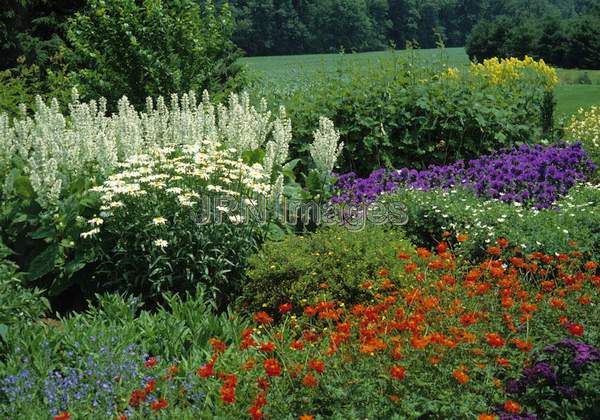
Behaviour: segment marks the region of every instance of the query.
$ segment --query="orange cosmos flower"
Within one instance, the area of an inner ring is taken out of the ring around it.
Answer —
[[[323,363],[322,361],[315,359],[309,361],[308,366],[312,369],[313,369],[320,374],[323,374],[325,367],[324,361]]]
[[[153,402],[150,407],[152,411],[158,411],[164,409],[168,407],[168,401],[164,399],[160,399]]]
[[[264,361],[264,368],[268,376],[280,376],[281,374],[281,367],[279,363],[276,359],[272,358],[271,358]]]
[[[507,248],[509,245],[509,241],[507,239],[503,238],[496,240],[497,245],[502,248]]]
[[[599,264],[593,261],[590,261],[584,264],[584,268],[587,270],[596,270]]]
[[[226,404],[231,404],[235,403],[235,388],[231,386],[225,385],[223,385],[220,390],[220,399]]]
[[[254,316],[254,321],[257,323],[265,325],[268,324],[272,323],[273,320],[266,312],[262,311],[257,313]]]
[[[310,317],[314,316],[318,311],[317,310],[317,309],[311,306],[307,306],[304,310],[303,313],[305,316]]]
[[[408,274],[413,272],[416,271],[417,267],[417,264],[415,263],[410,263],[404,266],[404,272]]]
[[[417,248],[417,255],[422,258],[425,259],[429,258],[431,256],[431,252],[427,249],[422,247],[418,247],[420,248]]]
[[[309,373],[305,375],[302,381],[303,385],[307,387],[316,387],[318,384],[318,380],[310,373]]]
[[[575,324],[570,324],[568,328],[570,333],[573,335],[578,336],[582,336],[584,333],[584,327],[580,324],[573,323]]]
[[[400,252],[397,254],[397,258],[401,260],[408,260],[412,257],[410,255],[405,252]]]
[[[278,309],[280,314],[285,314],[291,311],[292,309],[292,304],[290,303],[285,303],[280,305],[279,305]]]
[[[504,339],[498,334],[494,333],[487,333],[485,336],[487,341],[490,346],[495,347],[502,347],[506,344],[505,343]]]
[[[462,370],[455,370],[454,372],[453,370],[452,376],[461,384],[466,384],[469,380],[469,376]]]
[[[467,233],[457,234],[457,241],[460,242],[464,242],[468,240],[469,239],[469,235]]]
[[[314,416],[306,414],[300,416],[299,420],[314,420]]]
[[[501,248],[494,246],[487,248],[487,253],[490,253],[488,254],[498,256],[502,254]]]
[[[400,366],[393,366],[390,371],[390,373],[391,377],[395,379],[400,380],[404,379],[405,375],[405,368]]]
[[[510,413],[517,414],[521,412],[521,405],[513,400],[509,400],[504,403],[504,410]]]
[[[481,414],[478,416],[478,420],[497,420],[498,418],[496,415],[484,413],[485,414]]]

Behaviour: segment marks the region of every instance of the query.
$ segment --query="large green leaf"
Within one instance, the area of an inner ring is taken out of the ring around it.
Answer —
[[[34,280],[38,279],[49,273],[54,269],[57,257],[58,257],[59,245],[57,244],[51,244],[42,252],[35,257],[31,262],[29,269],[29,279]]]
[[[17,195],[23,198],[28,199],[32,198],[34,195],[34,191],[30,181],[29,177],[25,176],[17,176],[14,180],[14,189]]]

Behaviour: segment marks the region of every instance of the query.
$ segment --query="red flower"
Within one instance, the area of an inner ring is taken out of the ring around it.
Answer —
[[[142,404],[145,400],[147,394],[145,390],[138,389],[134,389],[136,390],[133,390],[130,397],[129,404],[130,406],[135,408]]]
[[[580,324],[573,323],[575,324],[570,324],[568,328],[570,333],[573,335],[578,336],[582,336],[584,333],[584,327]]]
[[[254,320],[256,323],[263,324],[270,324],[273,320],[266,312],[262,311],[257,313],[254,316]]]
[[[297,341],[292,342],[290,346],[291,349],[296,350],[303,350],[304,348],[304,344],[300,341],[299,341],[295,340]]]
[[[150,369],[151,368],[155,367],[156,363],[157,365],[157,361],[156,357],[150,357],[146,360],[145,365],[145,367]]]
[[[395,379],[400,380],[404,379],[405,375],[405,368],[400,366],[393,366],[391,369],[390,373],[391,377]]]
[[[325,367],[325,363],[319,360],[313,359],[314,360],[310,360],[308,366],[312,369],[313,369],[320,374],[323,374]]]
[[[168,403],[167,400],[163,399],[160,399],[153,402],[150,407],[153,411],[158,411],[164,409],[168,407]]]
[[[226,344],[222,341],[216,338],[210,338],[208,341],[211,346],[216,354],[224,353],[227,347]]]
[[[55,420],[68,420],[71,418],[71,414],[67,412],[62,412],[52,418]]]
[[[408,260],[412,257],[410,255],[404,252],[399,252],[397,256],[398,259],[403,260]]]
[[[233,404],[235,401],[235,388],[231,386],[229,386],[225,384],[221,387],[220,392],[220,399],[226,404]]]
[[[248,409],[248,412],[251,416],[253,420],[260,420],[264,418],[264,415],[260,407],[254,406],[253,406]]]
[[[154,379],[152,379],[148,381],[145,386],[145,391],[147,394],[151,393],[155,390],[156,384],[156,380]]]
[[[257,382],[257,386],[261,389],[266,391],[270,386],[270,385],[267,379],[265,378],[258,378]]]
[[[490,333],[486,334],[486,339],[489,345],[493,347],[502,347],[506,344],[505,343],[504,339],[499,335],[495,333]]]
[[[200,378],[206,378],[212,376],[213,376],[214,372],[213,369],[215,364],[211,362],[206,364],[198,369],[197,374]]]
[[[597,263],[593,261],[588,261],[584,266],[585,269],[588,270],[595,270],[598,266],[598,264]]]
[[[285,314],[291,311],[292,309],[292,304],[290,303],[284,303],[286,304],[281,304],[278,309],[280,314]]]
[[[276,345],[274,343],[268,342],[266,343],[262,343],[259,348],[260,351],[265,352],[272,352],[276,349]]]
[[[281,367],[279,363],[276,359],[272,358],[265,360],[264,365],[265,370],[268,376],[280,376],[281,374]]]
[[[452,373],[453,377],[461,384],[464,384],[468,382],[469,380],[469,376],[462,370],[456,370]]]
[[[509,400],[505,402],[504,406],[504,410],[510,413],[517,414],[521,412],[521,408],[520,404],[512,400]]]
[[[317,309],[311,306],[307,306],[304,310],[303,313],[305,316],[310,317],[314,316],[318,311],[317,310]]]
[[[310,373],[309,373],[305,375],[302,382],[304,386],[309,387],[316,387],[318,384],[318,380]]]
[[[385,277],[389,276],[390,273],[389,270],[385,269],[381,269],[378,273],[379,276],[381,277]]]

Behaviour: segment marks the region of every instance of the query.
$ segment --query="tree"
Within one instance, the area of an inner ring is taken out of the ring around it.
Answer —
[[[240,54],[230,39],[232,32],[232,18],[227,5],[217,11],[211,0],[200,6],[192,0],[89,0],[86,8],[69,21],[68,39],[73,52],[69,55],[71,65],[77,69],[77,75],[86,96],[93,98],[105,96],[113,107],[121,95],[126,95],[134,105],[143,106],[146,97],[186,92],[190,90],[201,91],[206,89],[214,95],[238,89],[241,82],[240,67],[235,63]]]

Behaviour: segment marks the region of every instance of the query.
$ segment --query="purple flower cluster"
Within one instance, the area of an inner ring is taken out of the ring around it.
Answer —
[[[561,398],[574,399],[577,395],[575,387],[575,381],[578,375],[578,370],[591,363],[600,361],[600,350],[589,344],[571,339],[564,339],[559,342],[548,346],[544,348],[544,353],[548,356],[553,358],[560,357],[561,359],[565,358],[571,367],[570,372],[559,372],[558,370],[562,363],[557,363],[555,369],[549,361],[536,361],[532,367],[524,368],[520,379],[508,381],[506,388],[507,392],[511,394],[524,394],[530,387],[534,387],[539,384],[547,385],[554,389]]]
[[[548,208],[560,197],[566,194],[572,186],[581,181],[585,181],[596,169],[580,143],[574,144],[560,144],[546,147],[539,145],[522,145],[510,150],[505,150],[467,162],[460,160],[451,165],[433,166],[421,171],[406,168],[396,171],[377,170],[367,178],[358,178],[353,172],[339,175],[332,203],[358,204],[374,202],[382,193],[392,192],[401,187],[408,187],[426,191],[437,188],[448,190],[457,186],[472,190],[477,196],[498,199],[507,202],[517,202],[537,208]]]
[[[544,352],[549,353],[554,353],[561,349],[570,349],[573,354],[573,358],[572,363],[574,367],[579,368],[591,363],[600,361],[600,350],[594,346],[572,339],[565,339],[557,343],[544,348]]]

